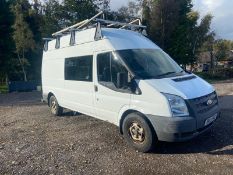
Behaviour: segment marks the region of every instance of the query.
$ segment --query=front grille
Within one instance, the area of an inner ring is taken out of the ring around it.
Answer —
[[[191,107],[194,111],[194,112],[198,114],[202,114],[207,112],[209,111],[217,105],[218,105],[218,100],[216,92],[213,92],[213,93],[200,97],[193,99],[189,100],[189,102],[191,106]],[[213,101],[212,102],[211,105],[209,100]],[[209,104],[208,102],[209,101]]]

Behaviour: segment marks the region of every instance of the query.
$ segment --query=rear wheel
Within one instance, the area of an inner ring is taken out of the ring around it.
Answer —
[[[125,119],[123,123],[123,133],[125,138],[129,145],[133,146],[135,149],[141,152],[147,152],[151,151],[154,147],[157,141],[157,138],[155,133],[153,129],[150,125],[149,121],[146,120],[141,114],[137,113],[130,113]]]
[[[50,108],[52,114],[56,116],[60,116],[62,114],[63,110],[63,108],[59,106],[58,102],[55,96],[51,96],[49,100],[49,104]]]

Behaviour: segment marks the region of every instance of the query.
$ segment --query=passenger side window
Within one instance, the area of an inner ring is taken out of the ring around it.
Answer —
[[[112,52],[106,52],[108,53],[104,53],[97,55],[97,74],[99,83],[110,88],[111,89],[116,90],[117,88],[117,76],[119,76],[119,74],[126,74],[128,77],[128,73],[127,69],[123,66],[122,62],[116,57],[118,56],[114,56]],[[123,87],[120,89],[126,89],[129,87]]]
[[[111,75],[110,64],[110,60],[111,56],[110,55],[110,51],[109,53],[99,54],[97,57],[97,68],[98,74],[97,72],[98,77],[98,81],[101,82],[111,82]]]
[[[81,81],[85,81],[90,82],[92,81],[92,74],[93,56],[81,56],[83,57],[78,57],[66,58],[65,61],[65,80]]]

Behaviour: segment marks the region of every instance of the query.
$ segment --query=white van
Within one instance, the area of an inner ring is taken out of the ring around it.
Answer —
[[[218,98],[213,86],[197,76],[186,72],[167,54],[151,41],[140,33],[129,30],[112,28],[102,28],[98,25],[96,28],[92,28],[79,31],[75,31],[46,42],[43,55],[42,74],[43,100],[47,101],[53,115],[61,115],[63,108],[65,108],[85,114],[117,125],[124,136],[128,143],[141,152],[146,152],[150,151],[158,140],[172,142],[189,140],[209,129],[219,116],[219,109]]]

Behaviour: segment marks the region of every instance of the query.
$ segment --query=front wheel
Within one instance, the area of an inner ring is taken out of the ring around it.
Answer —
[[[149,121],[145,120],[143,116],[138,113],[130,113],[125,119],[123,123],[123,133],[124,137],[128,143],[128,144],[132,146],[137,150],[141,152],[147,152],[151,151],[154,147],[156,142],[157,142],[157,138],[155,133],[153,129],[150,125]]]
[[[63,108],[59,106],[58,102],[55,96],[51,96],[49,100],[49,104],[50,108],[52,114],[56,116],[60,116],[62,114],[63,110]]]

